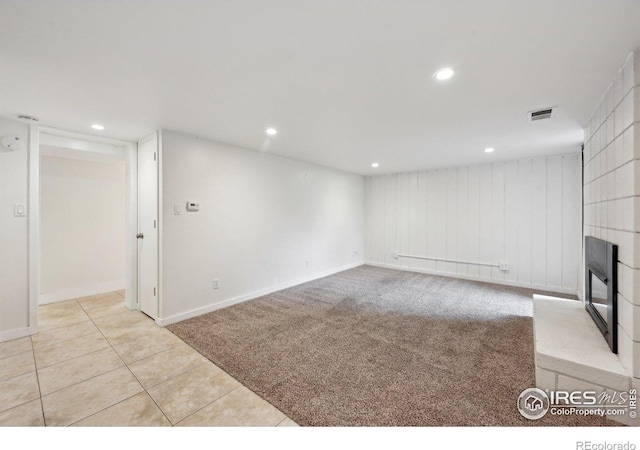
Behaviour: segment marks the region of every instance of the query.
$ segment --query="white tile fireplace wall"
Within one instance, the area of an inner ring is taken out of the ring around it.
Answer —
[[[593,236],[618,245],[618,334],[619,358],[628,372],[636,378],[640,378],[640,88],[640,51],[629,55],[592,115],[585,132],[584,161],[584,236]]]

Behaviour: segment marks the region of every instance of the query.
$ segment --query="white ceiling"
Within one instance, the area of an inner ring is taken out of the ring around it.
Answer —
[[[458,1],[398,0],[142,1],[0,0],[0,115],[10,118],[22,113],[37,117],[41,123],[67,130],[135,141],[162,127],[361,174],[393,172],[576,151],[583,139],[582,128],[629,51],[640,48],[640,2],[629,0],[488,0]],[[543,123],[528,123],[528,110],[558,105],[556,117]],[[444,65],[456,69],[455,77],[446,83],[436,82],[431,75]],[[280,133],[268,142],[263,129],[274,125]],[[106,125],[100,134],[88,128],[94,121]],[[482,151],[488,145],[497,148],[490,156]],[[380,163],[379,170],[369,167],[374,160]]]

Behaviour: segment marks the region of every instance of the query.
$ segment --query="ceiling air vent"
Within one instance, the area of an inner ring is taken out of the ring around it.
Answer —
[[[531,111],[528,113],[529,121],[537,121],[541,120],[548,119],[550,118],[553,112],[554,108],[546,108],[541,110]]]

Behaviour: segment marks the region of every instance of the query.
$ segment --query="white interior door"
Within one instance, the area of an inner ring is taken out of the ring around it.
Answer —
[[[159,190],[158,181],[158,137],[156,132],[154,135],[139,143],[138,150],[138,209],[139,213],[138,222],[138,286],[139,310],[154,319],[158,318],[158,194]]]

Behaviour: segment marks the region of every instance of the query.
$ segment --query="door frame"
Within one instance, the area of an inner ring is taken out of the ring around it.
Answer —
[[[125,272],[125,305],[130,309],[138,309],[137,282],[137,240],[135,236],[137,228],[137,143],[133,142],[67,131],[31,123],[29,131],[29,191],[28,195],[29,205],[29,227],[28,231],[29,241],[29,323],[33,333],[38,333],[38,311],[40,288],[40,228],[39,224],[40,208],[40,144],[44,142],[64,144],[74,146],[73,140],[95,145],[95,149],[103,150],[109,145],[125,148],[126,179]]]

